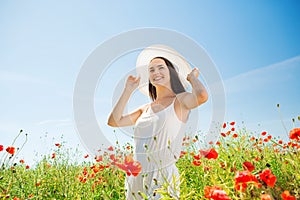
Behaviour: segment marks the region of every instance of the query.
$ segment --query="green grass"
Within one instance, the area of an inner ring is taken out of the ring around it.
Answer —
[[[199,142],[193,138],[188,140],[189,144],[185,155],[182,156],[176,164],[181,174],[181,182],[180,189],[181,199],[205,199],[204,190],[205,186],[217,186],[223,189],[231,199],[261,199],[261,194],[268,194],[274,199],[282,199],[281,195],[283,191],[287,190],[295,197],[300,198],[300,170],[299,141],[294,141],[288,144],[284,143],[280,144],[279,140],[273,137],[264,141],[270,134],[255,136],[244,128],[236,131],[231,131],[226,137],[220,136],[218,144],[212,144],[212,148],[216,149],[218,155],[218,159],[207,159],[204,155],[200,159],[201,164],[198,166],[193,165],[194,156],[199,154],[198,148]],[[77,157],[79,160],[84,156],[71,149],[66,149],[63,144],[59,147],[53,144],[53,153],[55,153],[55,158],[50,155],[45,155],[43,159],[34,166],[30,166],[26,168],[26,163],[21,163],[12,155],[5,151],[6,147],[3,144],[3,149],[0,153],[1,158],[0,185],[0,198],[5,199],[121,199],[125,199],[124,182],[126,173],[109,163],[109,152],[108,150],[102,162],[90,161],[80,162],[70,162],[71,158]],[[256,167],[251,173],[257,177],[260,187],[256,187],[255,184],[248,183],[245,191],[239,191],[235,189],[235,176],[238,171],[244,171],[243,162],[249,161]],[[269,186],[259,178],[259,174],[268,167],[276,177],[276,181],[274,187]],[[158,191],[164,197],[161,199],[171,199],[164,188]],[[128,153],[133,149],[124,147],[124,152]],[[90,157],[85,160],[92,160]],[[233,137],[234,132],[237,136]]]

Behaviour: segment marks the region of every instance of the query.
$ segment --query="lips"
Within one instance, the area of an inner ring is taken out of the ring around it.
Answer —
[[[162,77],[156,77],[152,80],[157,81],[158,81],[164,78]]]

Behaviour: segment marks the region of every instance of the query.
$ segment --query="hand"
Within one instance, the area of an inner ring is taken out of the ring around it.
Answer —
[[[125,89],[131,92],[133,92],[138,86],[140,81],[140,77],[137,77],[130,75],[127,79],[125,86]]]
[[[187,76],[187,80],[190,81],[192,80],[190,79],[196,78],[197,79],[199,75],[199,69],[198,68],[194,68]]]

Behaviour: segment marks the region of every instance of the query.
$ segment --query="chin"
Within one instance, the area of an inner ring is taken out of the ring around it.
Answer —
[[[156,87],[167,87],[167,84],[163,83],[155,83],[153,84],[152,82],[152,86],[153,85]]]

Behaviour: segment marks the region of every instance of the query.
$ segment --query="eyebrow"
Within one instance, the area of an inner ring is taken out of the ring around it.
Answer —
[[[163,64],[159,64],[154,66],[149,67],[149,69],[153,69],[155,67],[165,66]]]

